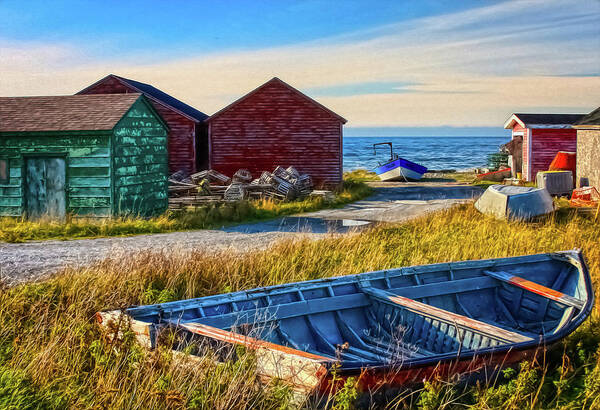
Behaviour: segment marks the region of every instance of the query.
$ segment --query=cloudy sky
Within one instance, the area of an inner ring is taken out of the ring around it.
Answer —
[[[74,93],[109,73],[147,82],[210,114],[275,75],[310,95],[348,119],[350,128],[392,134],[399,129],[450,130],[454,127],[474,127],[478,130],[499,129],[510,112],[588,112],[600,105],[600,0],[454,1],[435,0],[405,1],[248,0],[210,1],[34,1],[0,0],[0,96]]]

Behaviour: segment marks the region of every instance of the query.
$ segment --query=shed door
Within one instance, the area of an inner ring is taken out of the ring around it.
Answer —
[[[27,212],[29,218],[38,218],[43,216],[47,216],[54,219],[64,219],[66,212],[65,160],[62,158],[28,158],[26,162],[26,190]]]

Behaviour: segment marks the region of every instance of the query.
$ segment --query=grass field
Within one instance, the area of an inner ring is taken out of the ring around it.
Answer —
[[[133,217],[116,218],[108,220],[70,218],[65,222],[57,222],[48,220],[30,221],[20,218],[0,218],[0,241],[13,243],[34,240],[58,239],[63,240],[72,239],[130,235],[216,228],[236,223],[258,221],[298,213],[315,211],[320,209],[340,207],[346,204],[367,197],[371,191],[368,186],[349,174],[342,188],[337,192],[333,202],[327,202],[320,198],[284,202],[269,200],[245,201],[215,205],[209,205],[193,210],[166,213],[160,216],[148,219]]]
[[[118,343],[109,342],[92,318],[98,310],[122,308],[130,305],[163,302],[294,281],[418,264],[521,255],[582,247],[597,289],[600,284],[600,225],[587,218],[562,211],[545,221],[533,224],[509,223],[482,216],[470,206],[465,205],[397,226],[377,227],[359,234],[327,238],[320,241],[303,240],[282,242],[270,250],[240,255],[195,253],[191,255],[145,253],[105,261],[88,269],[68,270],[49,280],[2,289],[0,293],[0,408],[197,408],[210,409],[249,408],[282,409],[290,404],[290,391],[278,382],[264,387],[256,379],[251,355],[242,353],[239,361],[216,365],[206,356],[202,365],[184,367],[178,366],[166,347],[148,352],[136,344],[130,332]],[[487,408],[510,409],[537,408],[600,408],[600,317],[596,308],[589,319],[540,363],[522,363],[519,370],[507,369],[496,385],[458,386],[451,380],[432,381],[419,390],[382,398],[378,405],[390,408]],[[358,395],[351,383],[330,401],[337,409],[369,404],[369,395]]]
[[[458,183],[467,184],[480,187],[484,189],[494,184],[499,184],[497,182],[478,180],[474,172],[440,172],[436,173],[425,174],[419,182],[432,183],[454,182]],[[365,182],[370,181],[380,181],[379,177],[373,172],[362,169],[359,169],[347,174],[349,178],[355,181]],[[527,186],[534,186],[536,185],[531,183]]]

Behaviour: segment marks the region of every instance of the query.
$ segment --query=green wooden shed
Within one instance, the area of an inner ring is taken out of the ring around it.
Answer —
[[[60,220],[67,214],[89,217],[106,217],[126,215],[150,216],[164,212],[168,205],[168,165],[167,138],[168,128],[145,97],[139,93],[117,94],[29,97],[0,97],[0,216],[49,217]]]

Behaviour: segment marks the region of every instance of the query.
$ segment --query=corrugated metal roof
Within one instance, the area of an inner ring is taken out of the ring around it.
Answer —
[[[111,130],[141,95],[137,92],[127,94],[105,94],[83,95],[52,96],[18,97],[0,97],[0,132],[66,131],[92,131]]]
[[[160,90],[149,84],[148,84],[111,74],[113,76],[135,88],[141,92],[187,115],[200,122],[208,118],[208,115],[183,102]]]
[[[576,126],[580,126],[591,125],[600,126],[600,107],[590,113],[586,115],[580,120],[574,125]]]

